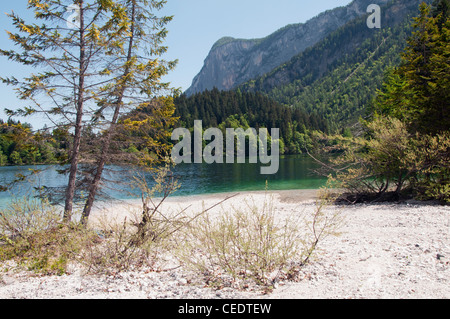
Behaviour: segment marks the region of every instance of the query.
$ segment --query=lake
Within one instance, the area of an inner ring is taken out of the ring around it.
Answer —
[[[261,163],[253,164],[248,163],[242,164],[179,164],[174,168],[173,173],[175,177],[181,185],[180,189],[172,196],[184,196],[241,191],[257,191],[266,189],[266,181],[269,190],[317,189],[325,185],[326,179],[313,173],[313,169],[317,168],[318,164],[312,159],[305,155],[297,155],[293,156],[281,156],[279,170],[276,175],[260,175]],[[29,183],[22,183],[16,186],[9,192],[0,193],[0,206],[4,206],[13,196],[22,196],[34,186],[61,187],[66,184],[67,177],[56,172],[61,167],[53,166],[24,166],[20,167],[0,167],[0,184],[4,184],[13,180],[17,173],[26,174],[31,169],[38,169],[43,171]],[[126,168],[110,167],[112,171],[105,176],[111,180],[108,188],[105,192],[113,198],[122,199],[133,198],[128,192],[121,192],[125,189],[129,192],[130,188],[126,183],[122,184],[121,181],[130,181],[132,174]],[[151,175],[146,175],[147,180],[152,180]]]

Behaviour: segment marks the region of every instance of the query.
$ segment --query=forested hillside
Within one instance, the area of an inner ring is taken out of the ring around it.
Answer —
[[[366,24],[366,16],[352,21],[340,28],[312,47],[267,74],[244,84],[236,91],[208,90],[188,97],[183,95],[175,100],[176,112],[182,126],[192,128],[194,120],[203,120],[203,128],[228,126],[280,128],[284,154],[294,154],[304,152],[313,139],[316,131],[326,134],[344,134],[351,136],[351,130],[358,123],[361,117],[366,117],[376,95],[389,71],[400,64],[401,54],[412,31],[411,21],[419,12],[419,0],[410,1],[396,0],[382,8],[382,29],[369,29]]]
[[[285,64],[264,75],[241,86],[240,90],[264,92],[269,97],[284,105],[299,109],[308,114],[314,114],[327,122],[328,133],[340,132],[344,129],[356,123],[361,116],[365,116],[367,108],[376,94],[377,89],[381,88],[386,72],[400,63],[400,55],[406,44],[406,40],[411,34],[411,19],[418,14],[418,5],[420,1],[410,1],[396,0],[382,8],[382,28],[378,30],[366,28],[366,17],[355,19],[327,37],[316,45],[295,57]]]
[[[265,96],[256,92],[226,91],[219,91],[217,88],[212,90],[196,94],[190,97],[183,95],[175,99],[176,111],[175,116],[180,117],[179,125],[188,128],[193,128],[194,120],[202,120],[204,129],[212,127],[217,127],[222,129],[229,128],[236,128],[241,127],[245,129],[251,127],[257,129],[261,127],[272,128],[279,128],[282,141],[281,153],[300,153],[304,151],[310,142],[309,132],[314,131],[328,131],[327,122],[322,119],[316,114],[308,114],[299,109],[284,106]]]

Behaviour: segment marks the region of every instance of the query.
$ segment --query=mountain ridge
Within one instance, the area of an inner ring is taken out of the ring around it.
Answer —
[[[307,113],[317,112],[321,116],[330,120],[330,127],[334,132],[340,128],[336,125],[348,125],[357,121],[359,117],[363,116],[376,92],[380,88],[388,69],[399,65],[401,53],[411,32],[411,19],[419,12],[418,7],[421,0],[394,0],[382,7],[382,28],[374,30],[365,27],[365,18],[361,17],[353,20],[331,34],[312,47],[307,49],[284,64],[261,76],[242,84],[238,88],[243,91],[262,92],[279,103],[301,109]]]
[[[222,91],[232,89],[245,82],[269,72],[320,41],[328,35],[350,21],[365,14],[368,6],[373,3],[382,5],[387,3],[391,0],[354,0],[350,4],[323,12],[304,23],[290,24],[263,38],[257,39],[237,39],[230,37],[224,37],[218,40],[213,46],[205,60],[203,67],[193,80],[191,85],[185,93],[189,95],[211,89],[215,87]]]

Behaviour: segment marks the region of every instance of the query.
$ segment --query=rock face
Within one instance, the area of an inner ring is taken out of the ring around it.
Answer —
[[[203,68],[194,79],[190,88],[185,92],[188,96],[205,90],[209,90],[215,87],[221,90],[229,90],[249,80],[266,73],[289,60],[294,56],[317,43],[329,34],[351,20],[367,13],[367,7],[371,4],[385,5],[390,0],[355,0],[345,7],[340,7],[323,13],[305,23],[289,25],[264,38],[248,40],[225,37],[216,42],[205,60]]]

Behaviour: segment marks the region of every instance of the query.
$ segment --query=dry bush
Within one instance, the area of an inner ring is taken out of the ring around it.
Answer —
[[[0,212],[0,261],[13,260],[19,265],[28,270],[46,274],[55,274],[60,275],[66,272],[70,261],[74,259],[84,248],[89,243],[96,240],[96,236],[91,232],[74,224],[67,225],[62,223],[62,214],[46,200],[29,196],[13,200],[9,206]]]
[[[130,244],[135,236],[135,229],[132,223],[127,219],[120,221],[108,217],[99,220],[96,226],[96,232],[99,238],[98,242],[92,245],[85,246],[81,254],[77,257],[77,262],[85,267],[88,273],[104,273],[111,274],[129,270],[145,266],[151,266],[156,258],[155,253],[157,245],[152,245],[151,241],[145,242],[138,246]]]
[[[154,269],[158,264],[159,256],[170,249],[170,236],[182,223],[183,217],[178,215],[167,215],[162,212],[161,207],[168,197],[179,187],[172,177],[168,168],[164,167],[157,171],[154,176],[155,184],[150,186],[144,176],[138,175],[133,180],[132,187],[138,188],[141,193],[142,207],[137,209],[129,207],[127,217],[123,221],[107,216],[98,220],[95,226],[102,239],[101,244],[87,247],[84,255],[80,262],[86,265],[90,272],[117,272],[146,266]],[[163,194],[158,200],[153,197],[157,194]]]
[[[310,259],[322,240],[329,235],[335,234],[341,220],[338,213],[325,210],[325,206],[331,201],[325,196],[318,201],[313,213],[295,214],[285,217],[277,216],[276,208],[272,199],[267,196],[261,207],[255,203],[247,202],[247,208],[234,208],[229,211],[223,211],[220,216],[203,215],[191,226],[186,234],[185,245],[180,251],[180,258],[186,265],[202,274],[210,285],[220,287],[229,285],[234,287],[243,288],[251,284],[256,284],[263,287],[271,287],[281,279],[292,279]]]
[[[175,268],[181,266],[175,258],[171,258],[172,253],[180,243],[180,238],[179,234],[204,213],[217,205],[198,213],[196,216],[189,216],[186,212],[187,208],[176,211],[167,211],[163,206],[168,197],[178,188],[178,184],[172,175],[168,167],[164,167],[155,171],[153,184],[149,185],[144,176],[136,175],[133,186],[139,189],[141,193],[142,206],[137,209],[130,208],[126,220],[116,220],[108,216],[98,221],[96,227],[103,238],[101,244],[87,247],[84,256],[79,261],[87,266],[89,271],[96,272],[115,272],[145,267],[150,270],[160,271]]]
[[[61,215],[56,209],[49,204],[48,200],[35,198],[30,196],[19,198],[14,198],[5,210],[0,211],[0,234],[2,237],[15,238],[26,238],[32,234],[39,232],[43,232],[56,227],[61,221]]]

